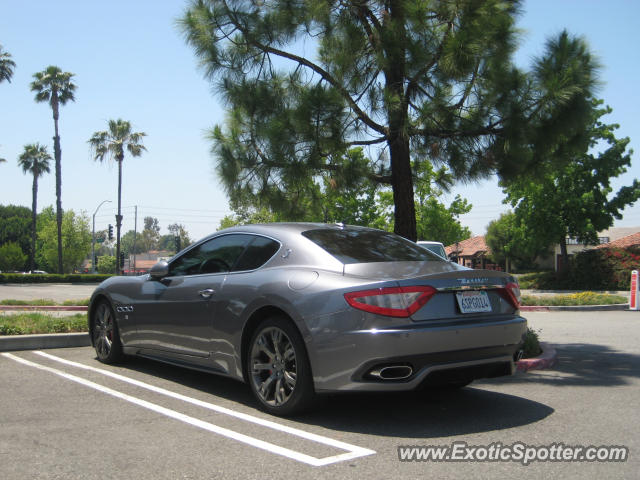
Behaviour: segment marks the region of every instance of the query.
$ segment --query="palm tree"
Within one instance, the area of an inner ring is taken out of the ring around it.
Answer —
[[[74,74],[67,72],[62,72],[60,68],[56,66],[49,66],[44,71],[35,73],[33,76],[35,80],[31,83],[31,91],[36,92],[35,99],[36,102],[48,102],[52,108],[53,114],[55,132],[54,141],[55,172],[56,174],[56,210],[58,253],[58,273],[63,274],[62,249],[62,215],[61,192],[61,153],[59,132],[58,128],[59,110],[59,105],[64,105],[69,101],[75,101],[74,94],[76,87],[71,81]]]
[[[120,242],[122,218],[121,209],[122,165],[126,149],[134,158],[140,156],[146,149],[142,144],[142,140],[146,133],[142,132],[132,132],[131,123],[118,118],[118,120],[109,120],[108,125],[108,130],[95,132],[88,142],[95,160],[101,162],[107,159],[115,159],[118,164],[118,212],[116,216],[116,274],[120,274]]]
[[[11,58],[11,54],[10,54],[2,49],[2,45],[0,45],[0,82],[5,81],[10,82],[13,75],[13,70],[16,64]]]
[[[44,174],[50,172],[49,161],[53,159],[48,152],[46,146],[37,143],[24,145],[24,152],[18,157],[18,165],[22,168],[24,173],[31,173],[33,176],[32,197],[32,233],[30,259],[30,270],[35,270],[36,240],[37,199],[38,185],[38,178]]]

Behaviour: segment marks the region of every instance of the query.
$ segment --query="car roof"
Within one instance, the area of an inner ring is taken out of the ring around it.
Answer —
[[[329,230],[356,230],[360,231],[375,230],[370,228],[350,225],[345,225],[337,223],[332,224],[305,222],[282,222],[278,223],[250,224],[231,227],[217,232],[211,236],[217,235],[222,233],[241,232],[247,232],[267,234],[283,233],[298,234],[310,230],[324,229]]]

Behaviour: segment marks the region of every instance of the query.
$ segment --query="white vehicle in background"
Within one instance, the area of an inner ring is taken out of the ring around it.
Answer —
[[[448,258],[444,246],[441,242],[431,241],[419,241],[415,242],[422,247],[427,249],[432,252],[447,260]]]

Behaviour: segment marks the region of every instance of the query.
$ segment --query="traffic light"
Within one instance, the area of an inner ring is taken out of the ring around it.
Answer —
[[[125,260],[125,256],[124,252],[120,252],[120,269],[123,269],[124,267]]]
[[[108,238],[110,241],[113,240],[113,227],[110,223],[108,226]]]

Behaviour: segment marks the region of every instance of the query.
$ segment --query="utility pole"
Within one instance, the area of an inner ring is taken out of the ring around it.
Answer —
[[[136,274],[136,246],[137,226],[137,204],[135,207],[134,227],[134,231],[133,252],[133,259],[134,259],[133,263],[133,267],[134,275]]]

